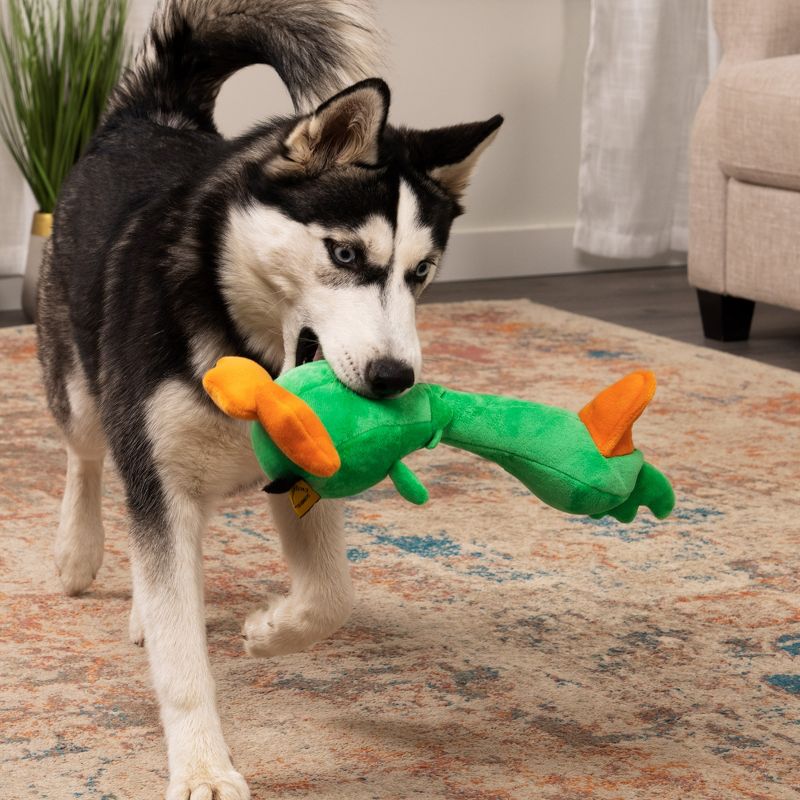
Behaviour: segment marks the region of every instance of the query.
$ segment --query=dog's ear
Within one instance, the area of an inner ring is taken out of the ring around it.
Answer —
[[[356,164],[374,166],[378,163],[381,137],[386,124],[390,99],[389,88],[383,80],[375,78],[362,81],[337,94],[322,104],[310,115],[304,118],[294,127],[285,140],[282,164],[273,165],[290,171],[299,170],[311,174],[317,174],[328,168]]]
[[[496,115],[485,121],[458,125],[425,131],[407,130],[403,132],[410,161],[415,168],[427,173],[438,182],[458,201],[463,195],[467,187],[473,170],[481,154],[493,140],[503,122],[502,115]]]

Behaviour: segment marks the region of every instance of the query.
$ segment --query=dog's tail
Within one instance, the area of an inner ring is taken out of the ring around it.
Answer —
[[[226,78],[244,66],[257,63],[270,64],[285,82],[297,110],[304,112],[355,81],[380,74],[383,37],[370,0],[161,0],[131,69],[126,72],[112,96],[109,107],[110,114],[123,109],[173,127],[213,129],[213,109],[219,89]]]

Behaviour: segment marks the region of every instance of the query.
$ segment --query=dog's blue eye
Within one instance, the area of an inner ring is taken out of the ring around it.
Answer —
[[[422,278],[426,277],[429,273],[432,267],[432,263],[429,261],[421,261],[417,266],[414,271],[414,275],[418,278]]]
[[[344,245],[337,245],[332,248],[333,259],[339,264],[346,266],[352,265],[357,259],[357,251],[352,247]]]

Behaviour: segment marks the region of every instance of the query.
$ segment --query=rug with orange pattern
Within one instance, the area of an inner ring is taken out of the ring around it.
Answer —
[[[678,500],[674,517],[661,523],[645,513],[631,525],[568,516],[545,507],[492,464],[444,447],[416,454],[408,461],[431,491],[430,505],[416,509],[383,484],[348,505],[348,553],[357,590],[355,614],[339,633],[305,653],[263,661],[244,656],[239,633],[243,619],[267,593],[287,590],[287,578],[262,493],[254,492],[230,502],[215,516],[206,543],[208,641],[228,743],[256,798],[613,800],[617,798],[790,800],[800,789],[800,375],[522,302],[427,305],[419,310],[428,379],[466,390],[502,392],[578,410],[599,389],[632,369],[650,367],[660,379],[657,396],[636,427],[636,444],[673,480]],[[108,550],[93,589],[80,599],[63,597],[50,555],[66,461],[54,426],[46,412],[31,327],[0,331],[0,783],[5,798],[132,800],[161,797],[166,783],[165,753],[144,652],[128,643],[126,632],[130,590],[126,549],[126,519],[119,482],[110,474],[103,495]]]

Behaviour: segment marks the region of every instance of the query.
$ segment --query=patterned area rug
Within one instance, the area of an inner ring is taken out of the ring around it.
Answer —
[[[350,504],[348,544],[358,596],[354,617],[337,635],[306,653],[269,660],[253,660],[241,653],[240,624],[266,593],[287,589],[286,576],[262,494],[245,495],[219,511],[207,540],[207,612],[210,647],[227,740],[255,798],[442,798],[470,800],[660,798],[797,798],[800,791],[800,375],[521,302],[424,306],[420,312],[428,378],[472,390],[504,392],[576,409],[607,383],[638,366],[654,368],[661,383],[654,403],[637,426],[636,439],[649,458],[673,479],[679,500],[674,518],[660,524],[646,513],[631,525],[564,516],[539,504],[494,465],[443,447],[416,455],[410,463],[431,490],[432,502],[423,510],[410,506],[384,484]],[[61,596],[50,553],[65,459],[43,401],[31,328],[0,331],[0,558],[0,780],[7,798],[137,800],[162,796],[166,778],[165,754],[144,653],[126,641],[129,590],[121,485],[110,477],[103,498],[108,541],[105,563],[90,593],[76,600]]]

